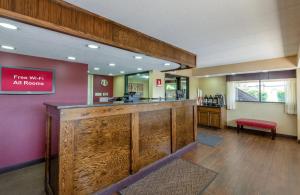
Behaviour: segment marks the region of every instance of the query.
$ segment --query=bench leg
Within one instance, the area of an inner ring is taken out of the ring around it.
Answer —
[[[272,139],[273,141],[275,139],[276,135],[276,128],[272,128],[274,129],[271,129]]]
[[[240,125],[237,125],[237,133],[241,132],[240,131]]]

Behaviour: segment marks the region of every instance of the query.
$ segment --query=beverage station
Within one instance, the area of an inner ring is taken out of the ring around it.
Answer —
[[[202,90],[198,89],[197,94],[198,98],[197,99],[197,105],[198,103],[197,109],[198,125],[202,126],[215,128],[218,129],[224,128],[226,125],[226,112],[225,105],[226,107],[224,95],[220,94],[210,95],[206,95],[202,96]]]
[[[203,99],[203,102],[202,102],[204,106],[222,107],[225,105],[225,100],[223,95],[221,94],[217,94],[213,96],[211,95],[205,95]]]

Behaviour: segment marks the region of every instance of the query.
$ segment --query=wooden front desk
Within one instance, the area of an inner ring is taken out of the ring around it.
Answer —
[[[190,100],[183,101],[160,102],[112,105],[100,105],[88,106],[84,105],[74,106],[55,104],[46,104],[47,108],[46,157],[46,187],[48,194],[89,194],[100,190],[123,179],[147,165],[152,163],[195,141],[197,129],[197,110],[196,101]]]

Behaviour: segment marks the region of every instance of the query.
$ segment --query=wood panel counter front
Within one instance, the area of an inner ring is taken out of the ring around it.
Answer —
[[[130,103],[105,105],[76,105],[56,104],[46,103],[47,109],[46,156],[46,189],[49,194],[89,194],[100,190],[125,178],[143,167],[156,161],[195,141],[196,136],[197,118],[197,110],[196,101],[192,100],[185,100],[183,101]]]

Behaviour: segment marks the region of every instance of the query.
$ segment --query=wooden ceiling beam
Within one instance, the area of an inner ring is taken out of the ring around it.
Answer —
[[[162,41],[110,20],[60,0],[0,0],[0,16],[48,29],[93,41],[105,44],[119,48],[174,62],[187,66],[186,68],[196,67],[196,55],[192,53]]]

